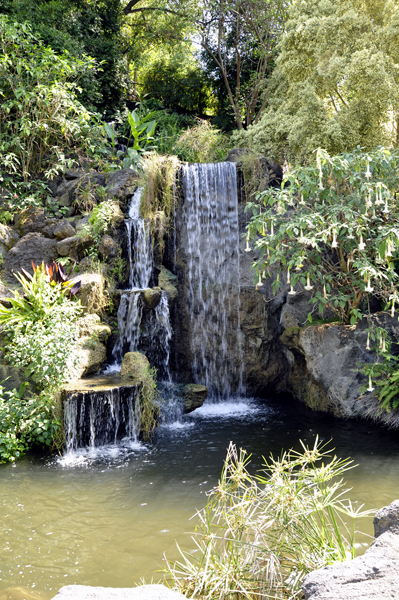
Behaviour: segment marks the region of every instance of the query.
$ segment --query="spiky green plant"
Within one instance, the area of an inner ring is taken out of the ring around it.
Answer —
[[[217,599],[238,598],[301,598],[301,582],[307,573],[338,561],[344,561],[355,555],[355,519],[366,515],[373,511],[355,510],[349,500],[344,498],[342,475],[352,467],[352,461],[329,456],[317,437],[313,449],[302,444],[303,452],[291,450],[276,459],[271,456],[260,475],[252,476],[247,469],[250,456],[230,443],[219,484],[209,494],[208,504],[195,515],[199,521],[194,539],[196,550],[193,554],[180,550],[183,559],[167,567],[175,588],[191,598]]]

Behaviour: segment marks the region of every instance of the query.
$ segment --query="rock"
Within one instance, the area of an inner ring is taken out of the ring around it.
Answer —
[[[117,254],[119,250],[119,246],[110,235],[104,235],[101,239],[98,249],[99,253],[104,259],[108,260],[114,258]]]
[[[87,227],[88,225],[89,219],[89,215],[86,215],[81,219],[76,222],[76,230],[77,232],[81,231]]]
[[[124,198],[129,195],[132,195],[137,184],[138,172],[131,169],[123,169],[121,170],[115,171],[107,176],[107,182],[106,186],[107,196],[109,199],[117,197],[118,198]]]
[[[15,220],[15,228],[17,229],[21,236],[23,236],[31,232],[41,233],[46,226],[46,218],[44,208],[35,207],[31,207],[21,211],[21,212],[16,215]]]
[[[82,177],[85,173],[84,171],[80,170],[66,169],[63,174],[65,180],[69,181],[73,181]]]
[[[73,235],[73,236],[63,239],[56,244],[56,249],[59,256],[72,258],[74,260],[79,261],[83,256],[85,252],[88,248],[92,242],[92,240],[90,236]]]
[[[394,500],[390,505],[379,510],[376,514],[374,518],[373,522],[375,533],[375,538],[376,538],[388,531],[399,535],[399,500]]]
[[[69,196],[68,192],[67,192],[62,195],[62,196],[57,198],[57,202],[58,206],[62,206],[68,208],[71,206],[71,200]]]
[[[78,360],[76,365],[71,374],[72,379],[79,379],[93,373],[97,373],[103,366],[107,358],[106,345],[107,339],[111,334],[111,330],[109,326],[102,324],[99,316],[95,314],[88,314],[78,320],[77,324],[78,328],[78,338],[75,351]]]
[[[117,229],[124,221],[125,217],[120,207],[118,199],[113,201],[109,201],[110,205],[111,203],[113,213],[112,217],[112,221],[111,225],[113,229]]]
[[[80,338],[90,337],[99,341],[102,343],[107,343],[108,338],[111,334],[111,329],[108,325],[101,323],[100,315],[94,314],[88,314],[78,320],[77,324]]]
[[[60,589],[54,600],[147,600],[186,600],[185,596],[162,585],[157,584],[140,586],[133,588],[109,588],[74,585],[66,586]]]
[[[129,352],[124,355],[122,363],[120,374],[121,378],[125,378],[142,379],[142,373],[150,369],[150,364],[146,356],[139,352]]]
[[[158,286],[167,293],[170,302],[173,303],[176,299],[178,295],[178,290],[176,286],[178,285],[178,280],[177,276],[163,266],[163,265],[159,266],[160,272],[158,276]]]
[[[378,398],[372,394],[364,391],[366,387],[366,378],[360,371],[360,366],[376,361],[376,354],[366,350],[367,334],[367,324],[365,320],[354,327],[334,323],[322,325],[309,326],[304,328],[297,327],[287,328],[281,337],[281,341],[292,354],[293,364],[288,377],[288,387],[291,392],[313,409],[329,412],[340,418],[371,418],[375,421],[393,426],[399,426],[399,411],[384,412],[380,408]],[[399,333],[399,329],[396,318],[392,318],[386,313],[377,313],[373,317],[376,326],[385,328],[392,334]]]
[[[12,228],[6,225],[0,224],[0,253],[4,258],[6,254],[18,241],[20,237]]]
[[[14,366],[2,364],[0,364],[0,383],[2,384],[6,391],[11,391],[15,389],[19,391],[21,385],[26,382],[26,378],[24,372],[24,370]],[[33,393],[36,392],[36,387],[33,383],[29,382],[29,386],[28,386],[26,391],[29,391]]]
[[[100,186],[105,187],[105,175],[97,172],[90,172],[88,173],[83,173],[80,177],[69,180],[70,181],[64,180],[57,190],[57,196],[63,196],[66,192],[72,205],[79,200],[83,204],[85,201],[85,196],[91,196],[89,203],[95,203],[96,199],[96,188]]]
[[[92,259],[88,256],[86,256],[79,262],[78,267],[79,265],[79,270],[82,274],[82,272],[87,272],[91,271],[93,267],[93,263]]]
[[[180,391],[184,400],[184,413],[187,414],[202,406],[208,395],[208,391],[207,387],[203,385],[193,384],[188,384],[181,386]]]
[[[29,272],[33,273],[31,262],[32,261],[37,265],[43,262],[48,264],[57,257],[57,244],[56,240],[52,240],[45,237],[39,233],[29,233],[20,239],[16,244],[7,254],[3,263],[3,268],[6,273],[6,277],[12,279],[12,273],[20,271],[22,267]]]
[[[159,303],[161,299],[162,293],[162,291],[160,287],[155,287],[153,288],[147,289],[142,292],[142,297],[145,304],[147,306],[152,309],[154,309]]]
[[[54,230],[53,233],[55,237],[59,240],[62,240],[68,238],[74,237],[76,234],[76,232],[74,228],[68,221],[64,219],[58,225]]]
[[[399,565],[399,500],[395,500],[390,506],[383,509],[377,513],[374,521],[376,525],[376,539],[364,555],[343,563],[338,563],[310,573],[305,577],[302,588],[305,595],[305,600],[385,600],[398,598]]]
[[[74,283],[81,282],[81,286],[77,295],[86,313],[91,313],[100,312],[106,307],[105,288],[106,283],[104,277],[99,273],[82,273],[75,276],[71,281]]]

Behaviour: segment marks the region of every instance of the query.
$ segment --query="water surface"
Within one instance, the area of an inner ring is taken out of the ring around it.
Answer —
[[[186,550],[194,547],[187,532],[194,530],[189,517],[206,503],[205,492],[216,484],[230,440],[252,453],[252,470],[260,468],[263,456],[293,447],[299,449],[299,438],[312,445],[317,432],[325,442],[331,438],[339,456],[352,457],[359,466],[347,474],[348,487],[353,487],[351,498],[363,502],[366,508],[381,507],[399,497],[399,434],[364,422],[338,420],[326,415],[312,412],[300,403],[281,396],[267,401],[247,400],[221,405],[207,405],[184,418],[184,422],[161,428],[152,443],[133,445],[123,450],[111,448],[96,454],[82,452],[63,459],[29,456],[13,465],[0,465],[0,600],[2,589],[20,587],[30,588],[44,598],[52,598],[62,585],[75,584],[128,587],[140,582],[140,578],[157,581],[162,575],[156,571],[163,567],[163,552],[172,560],[178,557],[175,540]],[[361,526],[367,533],[373,534],[370,519]]]

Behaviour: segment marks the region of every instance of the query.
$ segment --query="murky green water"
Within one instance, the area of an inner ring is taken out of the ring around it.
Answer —
[[[353,489],[351,497],[362,501],[369,508],[384,506],[399,496],[399,433],[385,430],[363,422],[344,422],[322,414],[313,413],[299,403],[281,398],[259,403],[206,407],[186,417],[184,425],[160,429],[153,443],[121,452],[113,448],[97,456],[82,455],[69,460],[46,459],[29,456],[15,465],[0,465],[0,600],[13,597],[13,593],[6,595],[1,590],[18,587],[31,588],[45,598],[52,598],[62,585],[75,584],[127,587],[139,582],[141,578],[158,580],[162,575],[155,572],[163,566],[163,552],[171,559],[177,558],[175,539],[187,550],[193,546],[187,533],[194,527],[189,520],[195,510],[205,504],[205,494],[217,481],[229,440],[253,453],[252,469],[259,468],[262,456],[298,445],[299,437],[311,444],[317,432],[326,442],[331,437],[340,457],[351,456],[360,466],[348,473],[347,482]],[[363,524],[361,528],[372,535],[371,519]]]

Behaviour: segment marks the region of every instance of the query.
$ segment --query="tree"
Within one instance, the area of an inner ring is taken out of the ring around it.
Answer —
[[[97,70],[80,79],[80,100],[90,110],[97,111],[107,117],[114,115],[116,110],[122,108],[129,83],[127,60],[123,52],[125,43],[122,33],[123,21],[125,17],[122,8],[121,0],[2,0],[0,12],[10,16],[11,20],[21,23],[28,23],[33,33],[58,55],[66,51],[76,58],[83,59],[88,55],[97,61]]]
[[[206,0],[200,5],[201,11],[197,18],[201,39],[201,47],[208,56],[206,63],[220,94],[220,106],[226,96],[239,131],[253,123],[257,123],[268,102],[267,83],[275,64],[277,43],[283,28],[286,15],[286,3],[282,0]]]
[[[286,31],[279,44],[279,51],[269,106],[257,124],[235,139],[242,145],[249,145],[278,159],[285,155],[291,160],[305,160],[315,148],[322,147],[334,154],[360,147],[371,149],[380,144],[397,146],[399,139],[399,4],[396,0],[363,0],[293,0]]]

